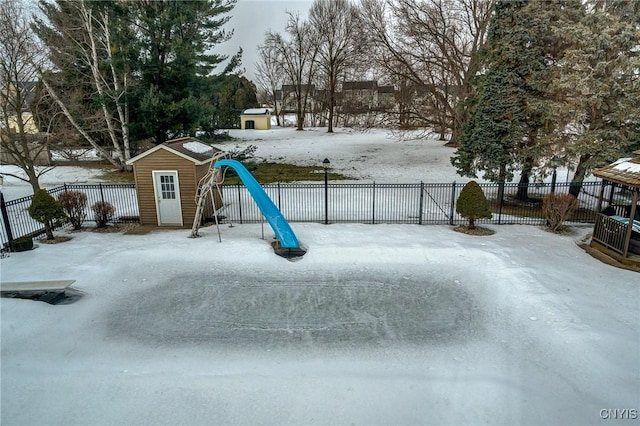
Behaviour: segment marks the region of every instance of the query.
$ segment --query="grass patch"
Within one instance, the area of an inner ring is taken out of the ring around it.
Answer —
[[[105,173],[100,174],[97,178],[111,182],[118,183],[134,183],[135,179],[134,178],[134,173],[131,171],[122,171],[113,169],[103,172]]]
[[[324,171],[322,167],[314,166],[298,166],[289,164],[266,162],[254,163],[244,164],[258,182],[263,184],[279,182],[312,181],[324,181]],[[239,179],[233,170],[229,168],[226,173],[224,184],[235,184],[239,183]],[[328,172],[328,180],[343,180],[352,178],[333,172]]]

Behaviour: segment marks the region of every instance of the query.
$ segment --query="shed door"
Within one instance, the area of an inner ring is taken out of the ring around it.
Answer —
[[[181,225],[183,224],[177,171],[153,171],[154,190],[155,194],[157,216],[158,220],[158,225]]]
[[[255,121],[253,120],[247,120],[245,123],[245,129],[255,129]]]

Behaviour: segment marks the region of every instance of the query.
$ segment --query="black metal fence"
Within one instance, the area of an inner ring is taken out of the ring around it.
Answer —
[[[93,215],[90,207],[97,201],[103,201],[111,203],[115,208],[114,222],[139,221],[138,205],[134,184],[66,184],[47,191],[56,198],[59,194],[67,190],[84,192],[87,196],[87,220],[92,221]],[[30,217],[28,210],[32,199],[32,195],[12,200],[6,202],[0,194],[0,209],[1,215],[0,238],[1,246],[5,247],[14,239],[24,236],[36,237],[44,233],[43,224]],[[58,227],[65,226],[62,222]]]
[[[455,203],[465,183],[434,184],[430,183],[400,184],[359,183],[341,183],[331,182],[326,185],[322,183],[281,183],[262,185],[266,192],[290,222],[297,222],[389,224],[462,224],[468,221],[455,213]],[[572,183],[557,183],[553,188],[548,184],[530,184],[526,192],[527,197],[523,200],[518,199],[519,184],[504,184],[502,192],[500,184],[484,183],[480,185],[490,202],[493,218],[475,221],[479,224],[542,224],[546,222],[542,210],[542,200],[549,192],[568,193]],[[221,212],[225,221],[240,223],[254,223],[263,221],[261,212],[244,186],[238,185],[224,185],[222,189],[225,206]],[[594,223],[601,181],[582,183],[578,197],[579,207],[568,220],[574,223]]]
[[[397,184],[329,182],[326,186],[322,183],[279,183],[263,185],[263,188],[290,222],[390,224],[445,224],[454,225],[467,222],[455,212],[455,204],[464,183],[427,183]],[[545,223],[542,207],[542,197],[551,192],[566,193],[572,188],[572,183],[544,184],[530,184],[527,188],[525,200],[518,200],[518,184],[504,183],[501,190],[501,184],[483,183],[481,187],[489,200],[493,214],[493,218],[477,220],[477,224],[523,224],[540,225]],[[134,184],[75,184],[61,186],[48,191],[55,196],[66,190],[86,192],[89,206],[98,201],[107,201],[116,207],[114,222],[138,221],[139,212]],[[13,239],[27,235],[35,237],[45,232],[41,224],[30,217],[27,210],[31,202],[31,196],[5,202],[0,198],[1,219],[0,236],[3,248]],[[257,223],[263,220],[262,214],[243,184],[221,186],[225,206],[219,211],[225,223]],[[594,223],[597,211],[598,196],[602,186],[600,181],[582,183],[578,196],[579,208],[568,221],[575,223]],[[92,220],[90,209],[87,219]]]

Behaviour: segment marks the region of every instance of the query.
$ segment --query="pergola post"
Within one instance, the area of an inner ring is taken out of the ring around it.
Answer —
[[[625,259],[628,255],[628,252],[632,233],[633,229],[633,220],[635,216],[636,207],[638,202],[638,197],[639,189],[635,187],[633,190],[631,207],[630,208],[630,213],[629,220],[624,241],[624,247],[623,256]]]

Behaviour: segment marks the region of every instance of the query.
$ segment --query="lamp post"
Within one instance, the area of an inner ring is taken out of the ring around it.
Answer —
[[[557,176],[556,169],[560,166],[562,162],[561,158],[556,155],[555,155],[551,158],[550,163],[553,169],[551,188],[551,193],[554,193],[555,191],[556,180]]]
[[[324,174],[324,178],[325,200],[325,224],[328,224],[328,170],[330,166],[330,161],[326,158],[325,158],[322,163],[323,164]]]

